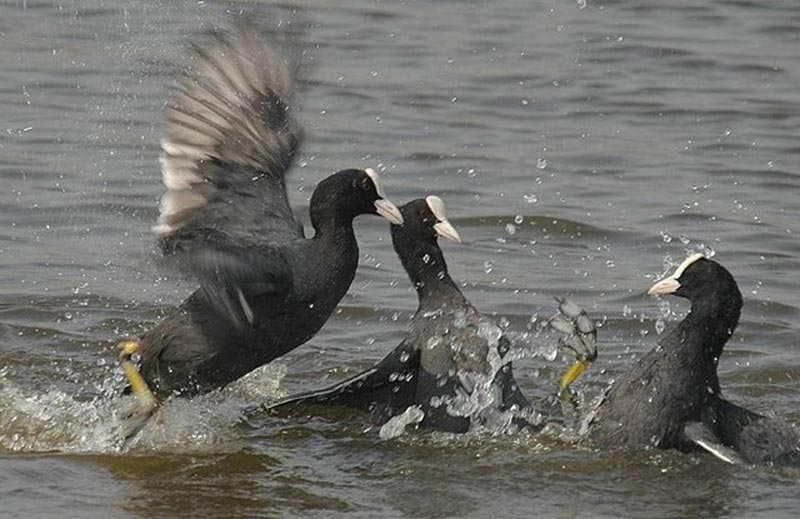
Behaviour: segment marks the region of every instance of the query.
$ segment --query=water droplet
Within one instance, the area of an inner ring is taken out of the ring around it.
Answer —
[[[516,215],[514,219],[514,223],[518,225],[522,224],[524,220],[523,216],[521,215]]]
[[[656,320],[655,325],[655,329],[656,333],[660,335],[664,330],[666,326],[664,319],[660,318]]]
[[[626,303],[623,307],[622,313],[623,317],[630,317],[632,314],[632,310]]]
[[[672,237],[668,235],[665,231],[660,231],[660,234],[664,243],[669,243],[672,241]]]
[[[430,261],[430,255],[428,254],[424,254],[422,258],[422,261],[426,264],[428,264]]]
[[[587,7],[587,0],[577,0],[577,4],[578,8],[582,10],[583,9]]]
[[[512,235],[516,234],[517,228],[514,224],[510,223],[505,226],[505,230],[507,234]]]
[[[486,260],[483,265],[484,271],[486,274],[490,274],[493,270],[494,266],[494,262],[491,260]]]
[[[532,192],[531,192],[524,195],[523,198],[527,204],[534,204],[538,202],[538,198],[536,194]]]
[[[541,170],[545,169],[547,166],[547,161],[543,158],[538,158],[536,162],[536,167]]]

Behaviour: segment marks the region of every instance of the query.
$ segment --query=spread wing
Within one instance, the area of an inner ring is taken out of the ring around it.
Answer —
[[[301,142],[301,131],[293,119],[290,109],[294,91],[294,67],[281,60],[252,26],[240,23],[233,33],[216,33],[210,45],[193,47],[192,66],[185,73],[165,111],[166,134],[162,141],[161,168],[167,191],[162,198],[158,223],[153,229],[166,253],[192,252],[206,247],[211,241],[214,247],[278,244],[304,237],[289,205],[284,177]]]
[[[207,45],[193,47],[192,64],[180,80],[165,111],[165,136],[162,140],[160,161],[166,192],[162,197],[158,222],[153,229],[166,256],[182,271],[199,279],[208,297],[223,315],[229,315],[234,321],[253,320],[247,298],[269,294],[279,296],[291,287],[291,275],[281,252],[281,246],[303,238],[302,228],[296,221],[288,202],[285,177],[301,141],[301,131],[291,115],[295,68],[277,56],[253,26],[241,23],[231,32],[217,32]]]

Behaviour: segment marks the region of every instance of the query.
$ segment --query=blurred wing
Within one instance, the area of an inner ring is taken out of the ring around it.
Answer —
[[[162,198],[158,223],[153,229],[166,253],[194,252],[207,246],[207,236],[213,232],[216,245],[280,244],[304,236],[289,206],[284,177],[300,144],[302,133],[290,115],[290,106],[294,90],[294,69],[275,55],[252,26],[241,23],[233,33],[217,33],[209,46],[193,48],[193,65],[180,81],[165,112],[166,130],[160,159],[164,184],[169,189]]]
[[[190,254],[177,254],[171,259],[180,270],[191,272],[201,281],[201,289],[195,297],[203,297],[206,306],[214,309],[215,314],[224,317],[239,330],[246,327],[259,324],[257,319],[281,309],[286,295],[292,290],[293,282],[290,270],[279,251],[268,248],[239,248],[206,246]]]
[[[382,421],[405,410],[413,401],[419,367],[419,351],[404,341],[377,365],[361,373],[325,389],[303,393],[289,397],[269,406],[269,409],[282,409],[295,406],[314,405],[338,405],[356,408],[371,412]]]

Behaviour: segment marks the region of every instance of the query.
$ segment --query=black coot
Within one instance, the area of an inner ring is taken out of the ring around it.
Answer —
[[[218,388],[306,342],[322,327],[352,282],[360,256],[351,221],[360,214],[379,214],[394,224],[402,224],[400,211],[384,197],[376,171],[349,169],[333,174],[319,183],[310,201],[310,216],[315,235],[307,240],[288,203],[285,175],[300,145],[301,131],[292,116],[293,68],[276,55],[252,26],[240,24],[234,32],[216,34],[211,44],[195,47],[191,70],[183,76],[165,113],[166,127],[160,160],[164,182],[168,189],[161,202],[159,220],[154,229],[168,262],[200,281],[200,288],[155,328],[138,338],[122,342],[121,360],[132,387],[147,408],[156,404],[153,395],[196,394]],[[140,378],[129,358],[134,352],[141,356]]]
[[[631,369],[612,384],[589,424],[589,436],[596,444],[609,447],[632,446],[650,446],[660,448],[675,448],[686,451],[701,447],[730,462],[797,464],[800,460],[800,430],[779,419],[770,419],[729,402],[722,397],[717,371],[717,365],[724,346],[737,326],[743,302],[738,286],[730,272],[717,262],[696,254],[684,261],[672,275],[655,284],[647,293],[651,295],[673,294],[690,300],[691,308],[684,320],[659,340],[657,346],[638,361]]]
[[[493,320],[482,315],[464,296],[449,274],[443,254],[437,242],[438,236],[460,242],[460,236],[448,221],[440,197],[431,196],[409,202],[400,208],[405,222],[403,226],[393,225],[391,230],[395,249],[417,292],[418,306],[407,335],[400,345],[377,365],[332,387],[291,397],[273,405],[271,410],[309,404],[342,405],[370,411],[380,424],[413,408],[417,409],[413,421],[425,427],[452,432],[466,432],[476,420],[491,419],[493,411],[513,411],[517,425],[537,427],[524,417],[530,414],[530,404],[521,392],[513,376],[511,363],[507,356],[511,341]]]

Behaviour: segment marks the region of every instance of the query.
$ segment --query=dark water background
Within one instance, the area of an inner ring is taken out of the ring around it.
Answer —
[[[416,433],[386,442],[358,415],[240,420],[240,406],[331,383],[372,364],[399,342],[416,301],[379,219],[363,217],[356,225],[363,255],[359,273],[339,311],[310,343],[219,393],[166,405],[162,416],[129,449],[122,446],[114,416],[121,377],[113,362],[115,338],[144,331],[193,289],[190,282],[160,271],[150,229],[162,189],[157,161],[160,113],[187,41],[224,20],[230,5],[213,1],[14,1],[0,4],[0,517],[338,517],[796,517],[800,511],[800,473],[786,469],[730,467],[706,456],[650,451],[627,453],[594,452],[542,437],[477,433],[460,438]],[[800,4],[796,0],[612,1],[379,2],[375,1],[297,1],[309,20],[310,82],[300,116],[309,134],[303,155],[289,182],[293,204],[305,222],[312,186],[336,169],[353,166],[381,168],[388,195],[398,203],[425,194],[440,194],[466,245],[444,245],[453,275],[480,309],[506,319],[519,334],[552,312],[552,296],[572,293],[602,324],[600,358],[580,386],[591,396],[654,342],[658,321],[680,319],[687,306],[644,299],[641,293],[688,250],[710,249],[734,273],[746,298],[742,321],[719,366],[726,396],[753,409],[800,420],[800,274]],[[530,356],[514,367],[526,394],[546,394],[567,361],[553,359],[552,340],[533,334],[517,343]],[[262,14],[262,5],[247,2],[243,7]]]

